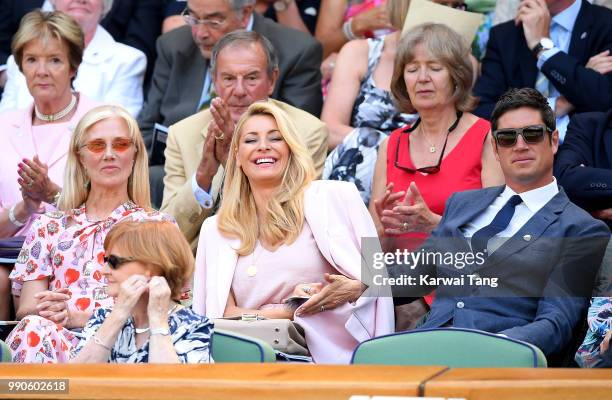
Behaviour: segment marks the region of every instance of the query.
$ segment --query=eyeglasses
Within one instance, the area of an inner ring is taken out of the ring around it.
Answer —
[[[523,137],[524,141],[529,144],[536,144],[542,141],[545,135],[545,132],[551,133],[554,131],[545,125],[534,125],[521,128],[500,129],[492,132],[498,146],[503,147],[511,147],[515,145],[519,134]]]
[[[133,140],[130,138],[114,138],[111,143],[111,147],[115,152],[122,153],[128,150],[133,144]],[[99,154],[104,152],[107,147],[107,142],[102,139],[95,139],[81,146],[81,149],[86,147],[89,151],[95,154]]]
[[[115,270],[117,269],[122,265],[130,262],[137,261],[133,258],[124,257],[120,257],[115,255],[112,255],[108,256],[104,256],[104,262],[109,265],[111,269]]]
[[[410,127],[402,132],[399,137],[395,153],[395,157],[394,166],[412,174],[419,172],[429,174],[434,174],[439,172],[447,144],[449,134],[457,127],[462,116],[463,112],[458,111],[456,121],[449,127],[437,164],[433,166],[424,167],[415,169],[404,165],[401,165],[399,161],[399,152],[403,137],[408,138],[409,134],[415,130],[421,122],[420,118]],[[407,145],[405,149],[409,149]]]
[[[185,8],[181,14],[185,22],[190,26],[194,26],[202,24],[212,29],[220,29],[225,23],[225,18],[221,18],[209,19],[211,18],[199,19],[194,17],[189,14],[188,8]]]

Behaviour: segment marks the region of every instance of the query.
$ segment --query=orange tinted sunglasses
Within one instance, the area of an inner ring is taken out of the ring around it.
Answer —
[[[134,141],[130,138],[117,138],[113,139],[111,143],[111,147],[115,152],[122,153],[128,150],[132,145]],[[99,154],[104,152],[107,147],[107,142],[102,139],[97,139],[90,141],[80,147],[82,148],[87,148],[91,152],[95,154]]]

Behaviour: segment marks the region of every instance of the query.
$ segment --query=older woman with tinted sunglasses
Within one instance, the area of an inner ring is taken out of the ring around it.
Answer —
[[[148,165],[144,143],[136,122],[125,109],[115,106],[99,106],[88,112],[77,125],[70,142],[63,189],[58,206],[61,211],[51,212],[40,216],[32,225],[14,269],[10,274],[17,316],[21,321],[9,336],[7,342],[11,348],[14,362],[66,362],[69,350],[79,342],[79,331],[90,317],[95,307],[112,305],[112,299],[108,296],[102,267],[104,260],[104,238],[115,223],[126,220],[168,219],[164,215],[151,210],[148,181]]]
[[[116,300],[112,308],[101,307],[96,310],[83,331],[83,338],[75,350],[76,356],[71,362],[80,363],[120,362],[129,363],[206,363],[210,361],[209,347],[212,325],[206,317],[197,314],[189,308],[182,307],[178,302],[184,285],[193,273],[194,259],[190,246],[176,225],[168,221],[145,221],[116,223],[105,239],[106,267],[103,273],[108,283],[108,294]]]

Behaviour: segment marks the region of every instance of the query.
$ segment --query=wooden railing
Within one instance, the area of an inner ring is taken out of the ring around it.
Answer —
[[[422,396],[504,400],[509,399],[612,399],[612,370],[544,369],[451,369],[435,366],[342,366],[279,364],[157,365],[30,365],[0,364],[0,398],[115,399],[245,399],[249,400],[270,399],[348,399],[351,395],[381,396]],[[67,379],[69,393],[63,394],[42,391],[26,394],[8,391],[7,382],[38,382],[44,379]]]

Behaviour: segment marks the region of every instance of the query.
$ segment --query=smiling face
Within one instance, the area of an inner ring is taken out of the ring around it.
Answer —
[[[47,41],[43,41],[37,38],[24,45],[21,67],[27,83],[28,88],[31,94],[37,102],[60,103],[67,103],[71,95],[71,89],[70,84],[75,72],[70,66],[67,47],[64,43],[50,37]]]
[[[90,179],[92,187],[97,186],[109,189],[125,188],[127,193],[128,180],[132,172],[136,153],[136,149],[130,136],[128,126],[122,118],[116,117],[110,117],[96,123],[89,128],[83,139],[83,145],[80,150],[80,160]],[[101,148],[104,143],[104,150],[98,153],[84,145],[89,143]],[[130,142],[126,146],[126,141]]]
[[[86,34],[95,30],[102,17],[103,9],[103,0],[54,0],[53,3],[56,10],[63,12],[76,20]]]
[[[244,11],[237,11],[231,7],[229,0],[187,0],[187,6],[188,14],[192,17],[199,20],[206,20],[212,22],[209,24],[200,24],[191,25],[191,30],[192,36],[203,57],[210,60],[212,50],[217,41],[226,34],[233,31],[246,28],[250,15],[250,7],[245,7]]]
[[[222,49],[218,55],[214,81],[215,90],[228,106],[232,120],[236,123],[251,104],[257,101],[266,99],[272,94],[278,72],[274,71],[271,78],[267,72],[268,65],[265,52],[260,44],[253,43],[246,45],[231,45]]]
[[[414,59],[405,65],[403,75],[409,98],[414,108],[418,111],[428,109],[434,109],[445,105],[451,101],[453,93],[453,83],[448,69],[438,60],[431,56],[425,46],[421,42],[414,47]]]
[[[289,161],[290,151],[289,147],[283,138],[274,118],[268,114],[252,115],[242,126],[236,157],[237,167],[240,167],[252,185],[280,186],[285,171]]]
[[[553,181],[553,160],[558,148],[558,132],[554,131],[551,138],[547,133],[543,140],[535,144],[527,144],[520,134],[517,138],[516,144],[511,147],[499,147],[492,138],[495,154],[501,166],[507,185],[518,193],[544,186]],[[536,125],[544,125],[540,111],[526,106],[505,112],[498,120],[498,129],[519,128]]]

